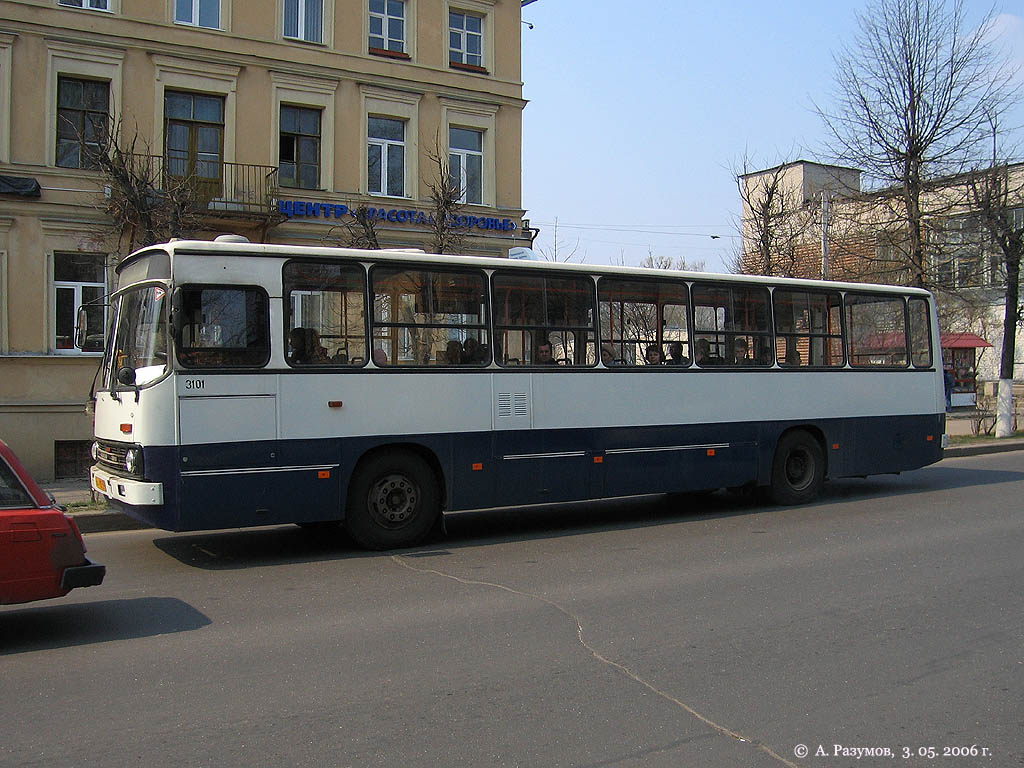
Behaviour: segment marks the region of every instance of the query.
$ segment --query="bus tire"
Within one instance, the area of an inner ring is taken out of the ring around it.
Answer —
[[[380,550],[413,546],[421,541],[434,526],[440,513],[440,500],[437,480],[430,466],[420,457],[408,452],[388,452],[376,454],[359,467],[351,482],[344,522],[349,535],[358,544],[366,549]]]
[[[820,491],[824,480],[824,455],[818,440],[806,431],[796,430],[783,435],[777,445],[773,462],[770,495],[771,500],[780,505],[793,505],[806,503],[814,499]]]

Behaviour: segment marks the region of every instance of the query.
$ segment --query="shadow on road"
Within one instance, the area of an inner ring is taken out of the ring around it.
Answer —
[[[186,603],[174,598],[147,597],[143,598],[69,604],[27,604],[24,608],[3,610],[0,614],[0,655],[77,646],[116,640],[131,639],[196,630],[209,625],[210,619]]]
[[[728,493],[723,491],[712,495],[659,495],[542,506],[468,511],[445,515],[445,532],[437,531],[419,548],[402,551],[408,557],[437,557],[452,549],[528,539],[553,538],[620,529],[629,529],[756,514],[780,510],[753,493]],[[359,551],[341,529],[310,531],[291,526],[180,534],[154,540],[154,546],[188,566],[211,570],[231,570],[295,563],[380,556],[380,553]],[[866,479],[846,478],[827,483],[819,500],[803,509],[870,501],[874,499],[1023,481],[1024,472],[968,468],[940,465],[897,476],[874,476]]]

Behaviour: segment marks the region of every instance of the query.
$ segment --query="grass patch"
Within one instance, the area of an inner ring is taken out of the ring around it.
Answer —
[[[105,500],[103,501],[95,501],[75,502],[69,503],[64,505],[70,513],[75,513],[95,511],[102,511],[108,508]]]

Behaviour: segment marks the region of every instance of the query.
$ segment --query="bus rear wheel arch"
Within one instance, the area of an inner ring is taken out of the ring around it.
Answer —
[[[407,547],[416,545],[431,531],[441,513],[441,498],[438,478],[434,470],[424,458],[412,451],[401,449],[384,449],[367,456],[358,465],[350,482],[344,522],[347,531],[354,541],[364,548],[378,550]]]
[[[793,429],[783,434],[777,444],[773,460],[769,496],[775,503],[783,505],[795,505],[809,502],[818,496],[824,481],[825,473],[825,452],[818,437],[805,429]]]

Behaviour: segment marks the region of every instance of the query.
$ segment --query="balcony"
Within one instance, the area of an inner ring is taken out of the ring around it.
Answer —
[[[164,195],[186,204],[193,214],[202,218],[233,219],[260,223],[271,226],[284,219],[276,208],[276,197],[278,193],[278,168],[274,166],[223,162],[201,158],[132,154],[125,157],[130,160],[132,173],[136,179],[144,180],[154,189]]]

